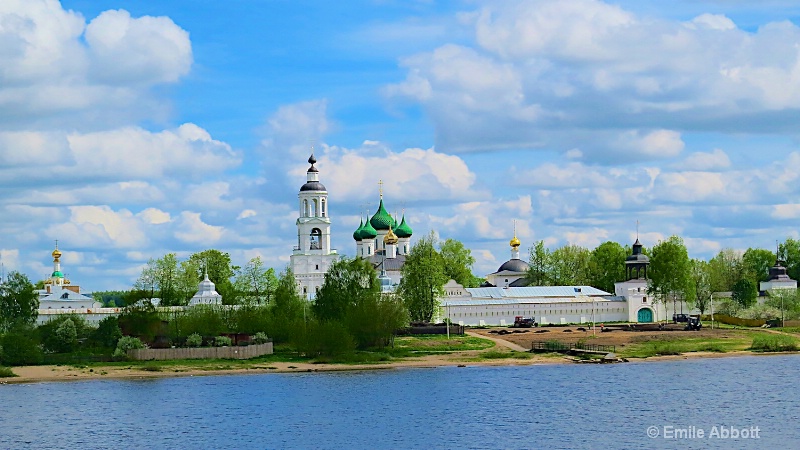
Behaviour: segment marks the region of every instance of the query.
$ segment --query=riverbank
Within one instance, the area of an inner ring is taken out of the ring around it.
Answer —
[[[108,379],[144,379],[169,377],[277,373],[303,373],[414,368],[564,364],[573,364],[576,359],[558,354],[534,354],[527,351],[535,340],[546,334],[549,339],[565,343],[581,341],[604,345],[616,345],[618,356],[639,362],[669,361],[700,358],[720,358],[798,353],[766,353],[747,350],[754,335],[764,331],[727,329],[696,332],[628,332],[596,333],[570,328],[553,328],[547,333],[537,333],[533,330],[515,330],[521,332],[499,335],[500,328],[470,330],[467,336],[453,337],[449,340],[442,336],[397,338],[395,345],[403,356],[383,357],[373,361],[339,362],[315,361],[286,354],[248,360],[190,360],[131,362],[15,367],[11,369],[16,377],[0,378],[0,384]],[[664,348],[676,354],[659,354]]]

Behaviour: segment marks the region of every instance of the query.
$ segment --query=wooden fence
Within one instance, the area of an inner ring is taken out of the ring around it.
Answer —
[[[264,344],[244,346],[212,347],[184,348],[148,349],[137,349],[129,350],[127,354],[130,359],[137,360],[163,360],[186,359],[249,359],[273,353],[273,342],[268,342]]]

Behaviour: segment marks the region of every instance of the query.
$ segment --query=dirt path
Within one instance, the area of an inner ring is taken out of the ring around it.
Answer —
[[[464,333],[470,336],[486,339],[488,339],[494,342],[498,345],[508,348],[514,351],[524,352],[528,352],[530,350],[510,341],[494,337],[487,334],[481,334],[468,330]]]

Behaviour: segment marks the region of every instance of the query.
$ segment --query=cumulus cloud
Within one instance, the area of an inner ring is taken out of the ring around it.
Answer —
[[[703,14],[685,22],[640,15],[598,0],[529,1],[481,2],[476,10],[462,15],[464,24],[473,30],[474,43],[451,43],[401,60],[407,74],[405,80],[388,86],[384,92],[391,98],[409,99],[423,106],[437,127],[437,147],[453,152],[492,151],[508,148],[546,149],[568,153],[571,158],[606,163],[635,163],[643,160],[674,158],[685,148],[681,135],[687,131],[729,131],[735,122],[738,131],[769,129],[785,133],[795,132],[793,120],[769,120],[774,111],[794,111],[800,102],[800,28],[790,22],[769,23],[753,31],[742,29],[724,15]],[[610,129],[629,130],[613,138]]]
[[[711,152],[696,152],[689,155],[687,157],[680,165],[680,166],[694,170],[706,171],[727,169],[731,166],[731,162],[727,154],[722,149],[715,149]]]
[[[0,5],[0,117],[5,118],[5,126],[26,123],[49,124],[58,123],[77,128],[86,128],[97,124],[115,122],[164,109],[150,97],[150,88],[158,84],[174,82],[188,73],[193,59],[189,34],[167,17],[132,17],[125,10],[107,11],[87,23],[81,14],[63,9],[59,2],[50,0],[7,0]]]

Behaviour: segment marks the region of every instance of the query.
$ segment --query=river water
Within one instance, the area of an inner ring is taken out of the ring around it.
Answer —
[[[113,380],[0,385],[0,448],[412,448],[800,448],[800,395],[797,387],[800,355],[698,359],[606,365],[556,365],[379,370],[354,372],[241,375],[132,380]]]

